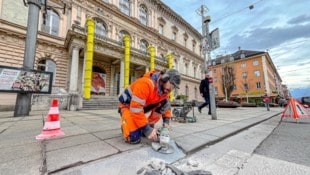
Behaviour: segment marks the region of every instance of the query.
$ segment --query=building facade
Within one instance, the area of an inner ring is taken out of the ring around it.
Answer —
[[[199,84],[203,74],[203,57],[201,51],[201,34],[160,0],[87,0],[47,0],[47,9],[42,8],[40,11],[34,70],[39,70],[53,72],[54,76],[52,95],[43,95],[37,94],[33,95],[32,103],[39,105],[44,101],[48,104],[51,97],[55,96],[61,99],[64,108],[72,103],[71,94],[78,95],[76,104],[78,109],[82,107],[83,96],[85,79],[85,62],[87,55],[87,20],[94,21],[95,28],[92,64],[92,77],[100,76],[101,82],[99,87],[92,87],[92,98],[96,96],[117,96],[124,88],[124,36],[130,36],[130,61],[129,82],[132,82],[141,76],[150,69],[150,60],[149,47],[155,47],[155,70],[168,69],[167,54],[172,55],[174,68],[180,71],[182,78],[180,89],[173,94],[178,95],[187,95],[189,100],[201,98],[199,94]],[[16,67],[22,67],[24,54],[27,23],[28,9],[22,1],[0,0],[0,65]],[[9,94],[1,93],[2,98],[15,100],[15,94]]]
[[[255,99],[260,99],[263,95],[267,93],[271,97],[283,96],[283,92],[281,83],[282,81],[272,60],[267,52],[252,51],[246,50],[239,50],[234,53],[230,55],[222,56],[212,60],[211,65],[212,75],[214,79],[214,83],[216,94],[217,99],[221,100],[226,98],[225,91],[223,85],[223,67],[228,66],[233,68],[235,77],[233,90],[231,94],[230,99],[236,100],[240,102],[255,102]]]

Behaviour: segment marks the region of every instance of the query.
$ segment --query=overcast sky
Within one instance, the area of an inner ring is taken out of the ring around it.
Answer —
[[[282,83],[287,85],[290,90],[297,88],[310,88],[310,0],[219,0],[161,0],[182,17],[201,33],[201,17],[195,12],[204,3],[210,11],[206,14],[211,16],[210,31],[218,27],[220,31],[220,37],[221,47],[211,52],[213,60],[217,55],[230,54],[237,51],[239,46],[245,50],[268,51],[282,79]],[[254,5],[253,9],[249,9],[250,5]]]

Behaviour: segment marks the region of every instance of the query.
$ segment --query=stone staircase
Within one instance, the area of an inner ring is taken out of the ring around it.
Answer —
[[[113,109],[117,110],[119,102],[117,96],[92,96],[91,99],[87,100],[84,99],[83,101],[83,105],[82,110],[90,110],[107,109]]]

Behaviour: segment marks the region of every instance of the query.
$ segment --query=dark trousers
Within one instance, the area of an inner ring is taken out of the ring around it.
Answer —
[[[197,108],[200,108],[201,109],[208,105],[209,107],[208,115],[209,114],[211,114],[211,111],[210,100],[209,96],[205,96],[207,97],[204,97],[205,101],[202,105]]]

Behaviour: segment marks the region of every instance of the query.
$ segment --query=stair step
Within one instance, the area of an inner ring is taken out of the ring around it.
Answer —
[[[82,109],[88,109],[86,110],[97,109],[117,109],[119,104],[118,97],[114,96],[92,96],[91,99],[87,100],[83,100],[83,105]]]

